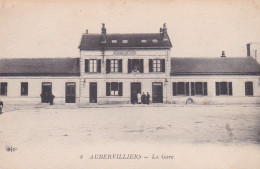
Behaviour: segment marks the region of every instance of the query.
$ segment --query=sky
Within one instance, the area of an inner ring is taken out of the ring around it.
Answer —
[[[32,57],[36,58],[51,57],[79,57],[79,51],[78,46],[80,42],[82,34],[88,29],[88,33],[101,33],[101,23],[106,23],[107,33],[154,33],[158,32],[163,23],[167,24],[168,31],[173,47],[171,50],[172,57],[221,57],[221,51],[225,51],[227,57],[246,57],[246,44],[250,42],[260,42],[260,0],[171,0],[163,0],[159,1],[151,0],[80,0],[22,0],[0,0],[0,58],[17,58]]]

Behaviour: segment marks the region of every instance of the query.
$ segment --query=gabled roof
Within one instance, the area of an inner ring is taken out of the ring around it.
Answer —
[[[29,58],[23,59],[25,58],[21,59],[0,59],[0,76],[79,76],[80,73],[79,68],[79,58]]]
[[[225,75],[260,75],[260,66],[259,64],[254,58],[250,57],[239,57],[233,58],[221,57],[219,58],[171,58],[171,75]]]
[[[84,34],[82,37],[79,47],[80,50],[102,50],[101,41],[106,38],[105,49],[106,50],[126,49],[130,48],[131,49],[139,49],[146,48],[159,49],[164,48],[162,49],[167,49],[172,47],[172,45],[168,36],[167,34],[167,40],[163,40],[163,34],[161,33],[142,33],[138,34],[105,34],[104,36],[101,34]],[[128,40],[128,43],[122,43],[123,40]],[[147,43],[142,43],[141,40],[147,40]],[[154,43],[153,41],[155,38],[158,42],[159,43]],[[112,43],[112,40],[117,40],[117,43]]]

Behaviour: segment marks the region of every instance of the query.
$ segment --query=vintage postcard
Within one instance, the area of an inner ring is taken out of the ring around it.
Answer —
[[[260,0],[163,0],[159,1],[136,0],[0,0],[0,169],[260,169],[260,163]]]

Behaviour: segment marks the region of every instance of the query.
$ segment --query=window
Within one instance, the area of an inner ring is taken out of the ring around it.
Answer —
[[[122,72],[122,59],[107,59],[106,62],[106,71],[107,73],[114,72]]]
[[[136,72],[143,73],[143,59],[128,59],[128,73]]]
[[[112,43],[117,43],[117,40],[112,40]]]
[[[28,96],[28,82],[21,82],[21,96]]]
[[[123,40],[122,43],[128,43],[128,40]]]
[[[112,83],[107,82],[106,85],[106,96],[122,96],[123,94],[123,87],[122,82],[110,82]]]
[[[1,82],[0,85],[0,95],[2,95],[6,96],[7,94],[7,83],[5,82]]]
[[[141,40],[141,43],[147,43],[147,40]]]
[[[216,82],[216,94],[217,96],[222,95],[232,96],[232,82]]]
[[[189,82],[173,82],[173,86],[172,84],[173,90],[173,96],[182,95],[190,96],[189,95]]]
[[[158,43],[158,40],[157,39],[153,39],[152,42],[154,43]]]
[[[101,73],[101,59],[92,59],[88,60],[90,59],[85,59],[85,72],[96,73]]]
[[[165,59],[149,59],[149,72],[165,72]]]
[[[245,82],[245,95],[248,96],[253,96],[253,82],[247,81],[249,82]]]
[[[191,94],[192,96],[196,95],[201,96],[206,96],[207,94],[207,82],[191,82]]]

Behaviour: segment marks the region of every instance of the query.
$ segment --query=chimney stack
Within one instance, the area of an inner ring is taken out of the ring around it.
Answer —
[[[222,51],[222,53],[221,57],[226,57],[225,52],[226,51]]]
[[[86,34],[88,34],[88,29],[86,29]]]
[[[162,32],[163,36],[163,40],[168,40],[167,30],[166,23],[163,24]]]
[[[247,57],[250,57],[251,55],[250,45],[252,44],[248,43],[247,46]]]
[[[102,23],[102,35],[105,35],[106,33],[105,23]]]

